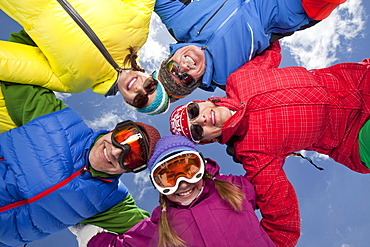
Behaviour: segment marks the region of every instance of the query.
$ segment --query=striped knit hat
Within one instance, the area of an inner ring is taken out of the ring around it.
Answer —
[[[153,78],[158,80],[158,84],[156,91],[156,96],[153,102],[148,106],[141,109],[135,108],[134,109],[140,113],[144,113],[148,115],[155,115],[164,113],[168,110],[170,105],[170,101],[168,95],[164,89],[164,88],[161,82],[158,78],[157,73],[155,70],[152,75]]]
[[[179,84],[175,81],[171,75],[171,74],[166,68],[167,63],[171,59],[173,55],[169,55],[161,64],[158,75],[159,79],[163,85],[169,97],[171,103],[173,103],[180,99],[185,97],[194,91],[194,90],[200,86],[201,82],[201,80],[200,80],[190,87],[183,86]]]
[[[177,135],[167,135],[165,136],[164,136],[157,142],[155,146],[154,151],[148,163],[148,167],[149,171],[152,171],[156,164],[166,156],[172,153],[182,151],[191,151],[200,152],[196,149],[196,145],[186,137]]]

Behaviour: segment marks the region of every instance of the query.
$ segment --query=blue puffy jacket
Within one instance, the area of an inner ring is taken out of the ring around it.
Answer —
[[[155,11],[159,16],[169,31],[178,42],[177,44],[171,44],[170,51],[172,54],[181,47],[189,45],[205,46],[206,66],[206,70],[203,77],[201,88],[208,91],[214,91],[217,86],[223,88],[229,75],[256,55],[260,53],[270,45],[269,41],[273,33],[286,33],[295,31],[312,21],[306,14],[303,8],[300,0],[225,0],[219,1],[211,0],[183,1],[163,0],[156,0]]]
[[[105,132],[94,132],[89,128],[75,111],[70,108],[65,109],[39,117],[20,127],[8,131],[0,136],[0,246],[16,246],[42,238],[50,234],[64,229],[81,221],[106,210],[124,200],[128,194],[127,188],[119,181],[119,176],[106,181],[95,178],[85,169],[88,164],[88,156],[90,148],[97,136]]]

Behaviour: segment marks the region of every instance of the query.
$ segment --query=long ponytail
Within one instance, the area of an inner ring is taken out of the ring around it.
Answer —
[[[243,209],[242,203],[243,201],[246,197],[245,193],[242,192],[239,187],[227,181],[215,179],[213,178],[215,177],[206,171],[204,177],[204,178],[213,180],[215,184],[215,186],[221,198],[225,201],[236,211],[242,211]]]
[[[169,246],[174,247],[186,247],[185,243],[173,230],[170,226],[167,216],[167,208],[166,197],[162,194],[160,194],[160,207],[162,211],[159,221],[159,225],[158,230],[159,238],[158,247],[165,247]]]

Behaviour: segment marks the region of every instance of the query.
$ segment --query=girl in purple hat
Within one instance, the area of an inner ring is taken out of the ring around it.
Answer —
[[[152,212],[152,217],[144,220],[122,235],[117,235],[106,232],[97,233],[89,231],[89,226],[80,227],[75,233],[78,239],[89,239],[87,246],[207,246],[275,246],[261,226],[254,210],[256,209],[254,188],[244,176],[223,175],[219,174],[219,167],[216,162],[210,159],[204,159],[193,143],[189,139],[182,136],[169,135],[164,137],[156,144],[153,155],[149,163],[150,177],[155,187],[160,193],[160,205]]]

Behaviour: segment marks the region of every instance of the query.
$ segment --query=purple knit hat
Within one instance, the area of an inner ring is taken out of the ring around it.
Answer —
[[[166,135],[161,138],[155,145],[153,154],[149,161],[148,166],[149,171],[152,171],[153,167],[164,157],[171,153],[181,151],[188,150],[192,151],[199,152],[196,148],[196,146],[192,141],[187,138],[183,136],[177,135]]]

